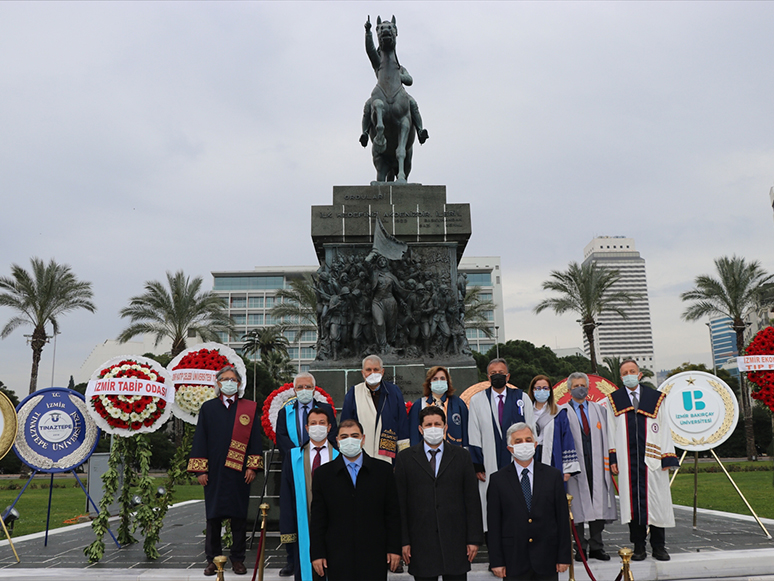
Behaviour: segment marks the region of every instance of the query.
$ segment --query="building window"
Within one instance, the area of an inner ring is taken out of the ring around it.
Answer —
[[[232,320],[233,318],[235,324],[238,325],[245,325],[246,323],[246,315],[244,314],[232,314]]]
[[[272,296],[270,296],[265,298],[265,308],[269,309],[274,307],[276,301],[276,297]]]
[[[290,347],[287,349],[288,355],[291,360],[298,359],[298,347]]]
[[[472,328],[466,328],[466,335],[467,339],[477,339],[478,337],[478,329]]]
[[[302,347],[301,350],[301,358],[304,359],[314,359],[316,356],[316,351],[315,347]]]
[[[313,330],[307,330],[302,332],[301,338],[300,340],[304,342],[317,342],[317,332]]]
[[[247,320],[247,324],[252,326],[263,325],[264,315],[262,314],[249,314]]]
[[[491,301],[493,300],[493,296],[492,293],[479,293],[479,297],[482,302]]]
[[[249,290],[263,290],[284,288],[284,276],[216,276],[214,280],[213,290],[218,291]]]
[[[494,321],[494,311],[490,310],[484,312],[484,316],[487,321]]]
[[[266,314],[265,319],[265,324],[268,325],[276,325],[280,323],[281,322],[279,317],[273,316],[269,314]]]
[[[247,300],[245,296],[232,296],[230,304],[231,308],[245,308],[247,304]]]
[[[487,272],[488,273],[467,273],[467,284],[470,286],[492,286],[491,277],[491,273]]]
[[[229,337],[228,333],[224,332],[218,332],[217,334],[219,338],[219,341],[224,344],[229,342]]]
[[[252,296],[248,298],[248,308],[264,308],[264,297],[256,297]]]

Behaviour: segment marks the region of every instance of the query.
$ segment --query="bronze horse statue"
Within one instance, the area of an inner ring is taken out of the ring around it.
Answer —
[[[377,17],[376,30],[379,48],[374,45],[369,16],[365,26],[366,34],[365,41],[366,51],[377,78],[377,83],[364,107],[360,144],[366,148],[370,136],[372,143],[372,155],[377,174],[375,183],[391,181],[405,184],[411,170],[413,143],[416,135],[421,145],[429,136],[423,126],[417,103],[404,89],[404,85],[409,86],[413,84],[413,80],[406,69],[400,65],[396,52],[397,27],[395,17],[388,21]]]

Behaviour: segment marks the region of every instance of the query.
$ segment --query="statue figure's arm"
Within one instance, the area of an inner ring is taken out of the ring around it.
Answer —
[[[365,24],[365,49],[373,68],[375,72],[378,71],[380,63],[380,57],[379,52],[374,43],[371,31],[370,14],[367,21]]]
[[[401,66],[400,77],[402,83],[406,86],[411,86],[413,83],[413,79],[405,67]]]

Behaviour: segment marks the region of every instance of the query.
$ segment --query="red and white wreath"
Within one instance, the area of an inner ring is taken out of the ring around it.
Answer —
[[[99,427],[109,433],[126,437],[136,434],[154,432],[169,418],[171,411],[168,405],[168,399],[171,395],[171,377],[165,368],[155,361],[141,356],[130,355],[112,358],[93,373],[86,390],[86,397],[89,413]]]
[[[296,399],[293,382],[290,382],[283,385],[271,393],[264,402],[262,410],[262,427],[266,435],[276,444],[276,428],[277,420],[280,410],[287,404]],[[330,395],[316,385],[313,398],[317,401],[330,404],[333,409],[334,417],[336,413],[334,402]]]
[[[172,380],[175,388],[174,399],[171,403],[172,413],[177,417],[191,424],[197,424],[199,411],[203,403],[208,400],[216,397],[216,383],[215,376],[217,372],[227,365],[231,365],[235,367],[242,379],[239,386],[239,397],[243,396],[246,384],[246,369],[243,361],[234,350],[223,344],[210,342],[197,345],[183,351],[171,361],[167,368],[172,375]]]

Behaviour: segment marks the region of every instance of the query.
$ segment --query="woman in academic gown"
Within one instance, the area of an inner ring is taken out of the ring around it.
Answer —
[[[462,400],[455,396],[450,375],[447,368],[440,366],[433,366],[427,372],[423,387],[423,396],[413,403],[408,416],[410,440],[412,446],[424,441],[419,431],[419,414],[421,410],[430,405],[437,406],[445,411],[448,429],[445,442],[468,448],[468,407]]]

